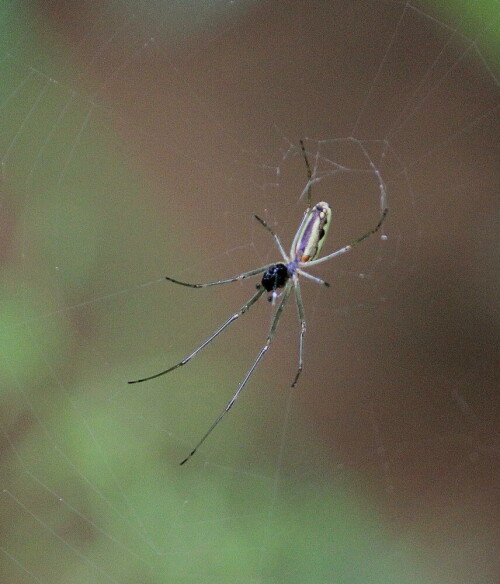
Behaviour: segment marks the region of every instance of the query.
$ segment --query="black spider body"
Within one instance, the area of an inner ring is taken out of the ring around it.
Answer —
[[[261,284],[267,292],[275,292],[278,288],[283,288],[289,279],[290,275],[287,265],[281,263],[273,265],[266,270],[262,278]]]

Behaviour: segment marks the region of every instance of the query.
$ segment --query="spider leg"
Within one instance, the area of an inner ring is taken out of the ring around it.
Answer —
[[[303,218],[293,240],[291,247],[290,254],[291,259],[297,246],[299,237],[303,236],[303,229],[306,222],[308,218],[311,209],[312,191],[312,172],[308,158],[306,153],[304,144],[303,140],[300,140],[300,144],[306,165],[307,174],[308,182],[306,186],[307,190],[307,207],[304,213]]]
[[[273,231],[265,221],[256,215],[253,215],[267,231],[271,234],[275,241],[285,262],[289,262],[289,259],[285,252],[280,239],[278,235]]]
[[[198,449],[208,437],[229,411],[250,379],[256,368],[269,348],[273,340],[281,316],[290,295],[293,285],[289,282],[286,286],[282,299],[275,313],[266,341],[249,369],[238,386],[236,391],[231,399],[207,431],[191,451],[187,457],[180,462],[180,466],[184,464],[195,454]]]
[[[299,269],[295,270],[302,276],[303,276],[312,280],[318,283],[327,287],[331,287],[329,283],[317,277],[307,273]]]
[[[138,383],[154,379],[164,375],[186,364],[210,343],[232,323],[248,310],[252,305],[256,303],[265,291],[266,290],[260,285],[257,292],[251,297],[249,301],[242,306],[239,311],[235,313],[224,323],[206,340],[191,353],[178,363],[165,370],[150,376],[138,380],[128,381],[129,384]]]
[[[177,280],[173,278],[166,276],[165,279],[171,282],[184,286],[194,288],[201,288],[234,282],[254,276],[264,272],[265,271],[274,264],[270,264],[259,268],[255,269],[230,278],[212,282],[204,283],[189,283]]]
[[[291,385],[292,388],[296,386],[298,380],[303,368],[303,341],[306,330],[306,322],[300,286],[298,275],[294,274],[293,278],[295,295],[297,310],[300,324],[299,345],[299,356],[298,367],[296,375]]]
[[[308,199],[307,204],[307,209],[309,210],[311,206],[312,188],[311,182],[312,176],[312,171],[310,165],[305,148],[303,139],[300,140],[300,145],[305,162],[306,165],[308,181],[307,190]]]
[[[382,225],[386,217],[388,212],[388,208],[385,208],[382,213],[382,214],[378,223],[375,227],[364,234],[351,243],[321,258],[299,264],[302,266],[306,265],[311,266],[321,263],[351,250],[358,245],[363,241],[378,231]]]

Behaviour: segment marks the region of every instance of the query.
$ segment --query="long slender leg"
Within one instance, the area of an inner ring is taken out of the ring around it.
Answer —
[[[270,264],[230,278],[212,282],[204,283],[189,283],[177,280],[168,276],[164,278],[169,281],[180,285],[189,287],[194,288],[200,288],[219,285],[233,282],[248,278],[261,273],[265,271],[274,264]]]
[[[307,206],[309,210],[311,206],[312,189],[311,184],[312,175],[312,171],[310,165],[305,148],[303,140],[301,138],[300,143],[302,152],[305,162],[307,171],[308,183],[307,191],[308,195],[308,199]]]
[[[265,221],[256,215],[253,216],[260,222],[260,223],[273,237],[276,243],[285,262],[289,262],[289,258],[285,252],[280,239],[278,235],[273,231]]]
[[[290,295],[292,288],[292,284],[287,284],[283,297],[275,313],[268,335],[266,342],[259,352],[251,366],[240,383],[234,395],[207,431],[191,451],[187,457],[180,462],[180,465],[185,464],[195,453],[225,416],[231,408],[248,382],[256,368],[272,343],[281,315]]]
[[[178,363],[161,372],[138,380],[128,381],[129,384],[138,383],[154,379],[164,375],[186,364],[204,348],[210,343],[232,323],[248,310],[252,305],[256,303],[265,291],[265,289],[260,285],[259,288],[249,301],[241,307],[239,311],[235,313],[223,324],[206,340],[191,353]]]
[[[307,173],[308,180],[307,187],[307,207],[300,225],[297,231],[291,246],[290,256],[292,258],[297,245],[299,237],[302,235],[302,231],[303,227],[309,216],[312,200],[312,172],[305,148],[303,140],[300,140],[300,144],[303,156],[305,161]]]
[[[307,273],[299,269],[295,270],[301,275],[318,283],[327,287],[331,287],[329,283],[317,277]]]
[[[358,245],[363,241],[378,231],[382,225],[388,213],[387,207],[383,212],[377,225],[372,229],[364,234],[353,242],[341,248],[326,256],[310,261],[301,263],[300,265],[301,267],[308,266],[313,266],[333,258],[349,251]]]
[[[298,380],[303,368],[303,341],[306,330],[306,322],[300,286],[298,275],[294,274],[294,286],[297,309],[300,324],[299,347],[299,359],[297,372],[291,386],[292,388],[296,386]]]

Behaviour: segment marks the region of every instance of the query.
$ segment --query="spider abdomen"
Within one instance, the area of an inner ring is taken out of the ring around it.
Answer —
[[[331,220],[331,209],[328,203],[324,202],[320,202],[313,207],[303,222],[303,225],[299,233],[296,237],[296,244],[292,250],[293,257],[296,262],[303,263],[313,260],[318,257],[330,226]]]
[[[290,276],[288,269],[286,265],[282,263],[278,263],[268,268],[263,275],[261,283],[265,290],[269,292],[273,292],[280,288],[284,287]]]

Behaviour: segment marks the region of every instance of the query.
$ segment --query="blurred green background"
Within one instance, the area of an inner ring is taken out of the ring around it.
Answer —
[[[498,3],[346,1],[302,3],[6,2],[0,9],[1,276],[0,281],[1,581],[10,583],[374,583],[494,583],[496,570],[495,449],[498,421],[498,80]],[[304,210],[305,169],[297,144],[304,137],[314,171],[313,199],[330,201],[335,212],[329,252],[352,240],[376,223],[381,205],[380,180],[386,184],[390,211],[383,238],[374,237],[353,252],[310,271],[332,283],[328,291],[308,282],[302,287],[308,323],[304,373],[295,392],[289,386],[295,373],[298,340],[295,306],[284,317],[275,343],[235,407],[188,465],[178,466],[232,395],[265,338],[272,308],[265,300],[184,368],[147,384],[127,385],[127,381],[157,372],[184,357],[251,296],[254,282],[196,291],[165,283],[165,274],[189,281],[208,281],[233,275],[276,260],[273,242],[251,216],[263,216],[289,245]]]

